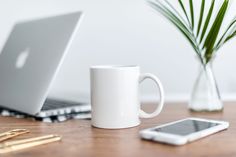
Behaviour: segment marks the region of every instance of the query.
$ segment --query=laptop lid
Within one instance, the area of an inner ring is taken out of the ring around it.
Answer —
[[[82,13],[80,12],[73,13],[41,19],[17,23],[10,34],[6,43],[3,48],[2,52],[0,54],[0,106],[30,114],[35,114],[40,111],[47,96],[51,84],[64,58],[78,27],[78,22],[80,21]]]

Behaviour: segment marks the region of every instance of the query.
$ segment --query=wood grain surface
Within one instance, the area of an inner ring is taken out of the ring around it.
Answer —
[[[236,156],[236,103],[229,102],[225,104],[224,112],[204,113],[189,112],[185,103],[176,103],[166,104],[162,112],[158,117],[151,119],[142,119],[142,124],[137,127],[127,129],[111,130],[100,129],[91,127],[90,120],[71,120],[66,122],[51,124],[40,122],[36,122],[29,119],[18,119],[10,117],[0,117],[0,132],[6,131],[17,128],[24,128],[28,129],[32,132],[13,139],[21,139],[43,135],[50,134],[58,134],[63,136],[62,141],[23,150],[6,154],[0,154],[1,157],[36,157],[40,156],[51,157],[88,157],[92,156],[97,157],[101,156],[106,157],[116,157],[120,156],[139,157],[150,157],[154,156],[167,157],[173,156],[174,157],[180,156],[189,157],[213,157]],[[189,144],[182,146],[173,146],[141,140],[138,133],[142,129],[185,118],[190,117],[198,117],[229,121],[231,125],[229,129]],[[143,107],[147,110],[151,110],[153,106],[148,104]]]

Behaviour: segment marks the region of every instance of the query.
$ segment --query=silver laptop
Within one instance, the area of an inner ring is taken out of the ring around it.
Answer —
[[[17,111],[40,117],[43,117],[74,112],[85,112],[90,110],[90,105],[83,103],[63,101],[47,99],[47,96],[51,85],[69,48],[76,33],[82,15],[81,11],[72,13],[24,22],[17,23],[10,34],[8,39],[4,46],[2,51],[0,54],[0,106]]]

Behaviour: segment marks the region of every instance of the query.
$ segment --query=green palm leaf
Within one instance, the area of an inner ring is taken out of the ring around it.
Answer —
[[[190,33],[188,29],[178,17],[171,12],[168,8],[164,6],[160,3],[154,3],[149,1],[149,3],[151,6],[152,7],[158,10],[159,10],[159,12],[163,15],[178,28],[190,41],[192,44],[194,41],[194,40],[191,33]],[[158,2],[160,1],[155,1]]]
[[[198,24],[197,33],[197,37],[198,37],[202,23],[202,21],[204,13],[205,4],[205,0],[202,0],[201,8],[200,12],[200,16]]]
[[[225,31],[219,39],[218,41],[217,41],[221,27],[227,11],[229,4],[229,0],[222,0],[223,2],[220,6],[216,13],[215,18],[212,18],[213,12],[215,9],[215,0],[211,0],[209,8],[205,6],[206,0],[201,0],[201,6],[200,11],[198,17],[198,22],[195,22],[195,14],[194,9],[193,0],[189,0],[189,14],[186,10],[183,2],[187,1],[177,0],[180,7],[184,14],[183,18],[176,8],[167,0],[156,0],[154,1],[148,1],[149,5],[153,8],[159,12],[165,17],[173,24],[177,27],[177,28],[186,38],[190,43],[193,48],[200,59],[202,63],[206,65],[211,59],[213,55],[222,45],[230,40],[236,36],[236,16],[228,26]],[[203,23],[204,14],[206,14],[206,17]],[[194,28],[196,28],[196,35],[194,32]],[[212,24],[210,27],[209,25],[212,20]],[[209,30],[208,32],[207,34],[207,30]]]
[[[179,3],[184,13],[187,20],[189,24],[189,26],[191,26],[189,18],[183,3],[181,0],[178,0]]]
[[[216,41],[218,35],[224,18],[226,11],[227,10],[229,1],[227,0],[225,0],[222,5],[218,12],[213,24],[207,36],[205,41],[204,46],[206,49],[205,55],[206,63],[208,63],[211,58],[213,51],[214,45]]]
[[[191,23],[192,25],[191,24],[193,30],[194,28],[194,13],[193,2],[194,1],[190,0],[189,4],[190,2],[190,6],[191,18]]]
[[[156,10],[157,10],[173,24],[177,27],[180,32],[185,36],[190,43],[193,48],[201,60],[200,51],[198,46],[196,42],[196,40],[192,33],[186,25],[174,14],[158,0],[155,1],[157,2],[148,1],[149,5]]]
[[[183,11],[188,22],[189,26],[191,26],[189,18],[183,3],[181,0],[178,0],[179,3]]]
[[[229,25],[224,33],[218,42],[216,46],[215,50],[218,50],[222,45],[228,41],[229,40],[226,41],[227,38],[233,33],[231,31],[231,34],[230,33],[228,37],[227,35],[228,31],[236,24],[236,16],[233,21],[232,19],[232,21]]]
[[[236,36],[236,30],[234,31],[233,32],[233,33],[228,36],[224,42],[225,43],[231,39]]]
[[[187,22],[185,20],[180,14],[168,0],[165,0],[166,4],[175,12],[172,13],[176,12],[175,13],[178,17],[179,18],[180,18],[185,25],[186,26],[187,26]]]
[[[208,12],[207,17],[205,21],[205,22],[202,32],[200,39],[200,43],[201,43],[204,37],[208,26],[211,18],[212,13],[214,8],[215,0],[212,0],[211,6]]]

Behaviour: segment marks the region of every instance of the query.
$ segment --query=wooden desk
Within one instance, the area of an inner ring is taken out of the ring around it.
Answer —
[[[236,156],[236,103],[225,103],[225,108],[223,112],[217,113],[197,113],[189,112],[186,104],[182,103],[170,104],[165,105],[163,112],[157,117],[153,119],[143,119],[140,126],[128,129],[116,130],[106,130],[94,128],[90,126],[90,120],[73,120],[62,123],[52,124],[38,122],[34,122],[30,120],[5,117],[0,117],[0,132],[17,128],[26,128],[31,130],[30,134],[20,136],[19,139],[48,134],[59,134],[63,136],[63,141],[41,146],[3,155],[0,156],[7,157],[17,156],[22,157],[35,157],[40,156],[53,157],[51,156],[60,157],[83,157],[92,156],[96,157],[103,156],[112,157],[121,156],[146,157],[159,156],[163,157],[176,156],[196,157],[203,156],[217,156],[221,157],[226,156]],[[141,140],[138,134],[139,130],[172,121],[188,117],[190,116],[216,119],[230,121],[230,128],[226,131],[224,131],[200,140],[186,145],[177,147]],[[151,108],[146,106],[149,110]]]

